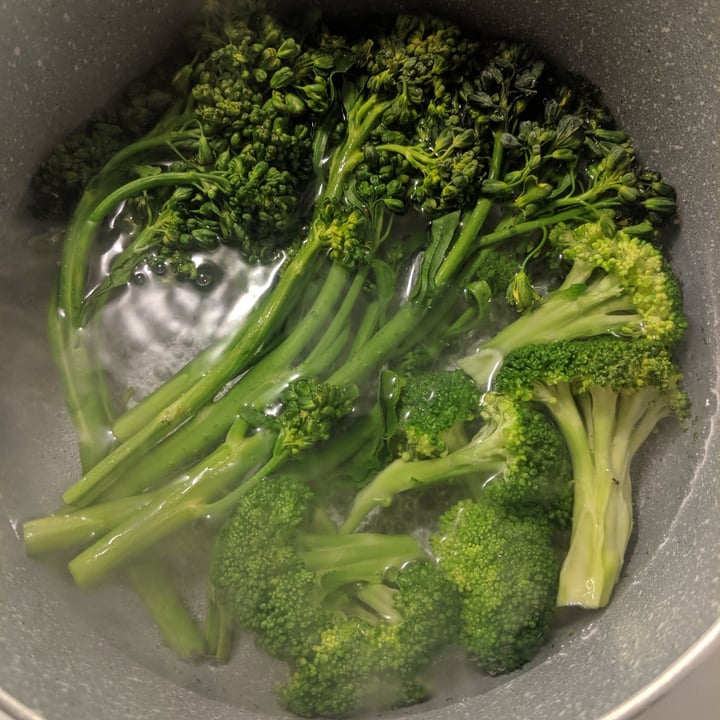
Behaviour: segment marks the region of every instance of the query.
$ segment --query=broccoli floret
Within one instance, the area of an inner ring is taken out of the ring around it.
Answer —
[[[261,646],[290,665],[290,678],[278,688],[282,706],[302,716],[339,716],[370,707],[390,707],[418,700],[421,674],[457,635],[459,606],[451,585],[410,536],[363,534],[344,536],[314,532],[314,495],[301,480],[291,476],[269,477],[244,496],[217,538],[211,574],[215,601],[226,608],[239,626],[254,632]]]
[[[458,590],[461,600],[461,622],[460,643],[482,668],[492,674],[505,673],[517,669],[534,657],[546,638],[554,615],[560,563],[551,541],[550,525],[537,518],[519,518],[490,503],[463,500],[441,517],[438,530],[430,539],[440,567]]]
[[[543,412],[532,406],[495,393],[487,393],[479,409],[484,423],[468,443],[441,457],[410,461],[400,458],[385,466],[356,496],[340,531],[353,532],[375,507],[390,505],[397,494],[415,489],[449,482],[456,478],[465,478],[474,494],[481,495],[486,493],[508,509],[521,514],[540,512],[555,515],[561,524],[568,514],[570,469],[565,446],[555,426]]]
[[[478,417],[480,393],[478,387],[467,374],[459,370],[451,371],[429,371],[412,373],[401,377],[396,375],[396,392],[386,410],[388,417],[386,432],[389,436],[395,455],[405,460],[411,460],[444,456],[468,443],[466,425]]]
[[[68,217],[82,193],[94,177],[111,158],[130,143],[151,129],[175,103],[181,102],[187,90],[181,82],[174,82],[174,77],[184,58],[182,53],[155,65],[145,74],[131,83],[113,108],[96,113],[82,130],[74,133],[54,148],[38,169],[32,179],[32,211],[37,217],[63,219]]]
[[[525,346],[510,354],[496,379],[496,388],[512,396],[544,404],[555,420],[568,446],[572,463],[574,496],[570,546],[562,567],[557,604],[597,608],[606,605],[619,578],[633,525],[631,466],[634,455],[659,422],[667,416],[676,415],[683,421],[689,413],[688,399],[680,386],[682,376],[663,344],[644,340],[632,341],[615,338],[597,338],[589,340]]]
[[[641,337],[673,346],[682,336],[688,324],[682,310],[680,286],[660,251],[653,245],[621,230],[612,230],[605,221],[584,224],[574,229],[563,226],[556,227],[550,234],[551,242],[572,265],[561,286],[551,292],[534,307],[482,345],[478,351],[460,360],[458,364],[481,385],[486,385],[501,366],[504,358],[513,350],[527,344],[546,343],[604,335],[620,335],[633,338]]]

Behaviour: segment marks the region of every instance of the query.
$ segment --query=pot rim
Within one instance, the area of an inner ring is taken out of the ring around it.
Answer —
[[[716,651],[720,649],[720,618],[718,618],[698,640],[679,656],[662,672],[640,690],[629,697],[611,711],[601,716],[596,720],[629,720],[650,707],[673,689],[684,678],[700,666]],[[3,714],[11,720],[45,720],[44,716],[32,709],[0,687],[0,720],[5,720]]]

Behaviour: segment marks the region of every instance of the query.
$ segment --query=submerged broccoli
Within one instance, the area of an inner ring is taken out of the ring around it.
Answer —
[[[478,409],[483,424],[473,437],[465,444],[440,457],[417,460],[396,459],[377,474],[356,495],[341,530],[348,533],[356,529],[375,507],[390,505],[397,494],[431,485],[448,483],[457,478],[465,478],[473,494],[489,496],[495,502],[518,514],[541,513],[556,516],[561,524],[570,512],[570,467],[567,456],[567,450],[557,429],[543,411],[530,405],[496,393],[487,393]],[[425,419],[430,428],[434,427],[432,408],[426,407]]]
[[[552,533],[549,525],[539,518],[519,518],[489,502],[463,500],[441,517],[437,532],[430,539],[440,567],[458,590],[461,600],[461,644],[482,668],[492,674],[509,672],[518,668],[534,657],[546,638],[554,615],[559,573],[559,560],[551,541]]]
[[[679,284],[662,253],[653,245],[621,230],[615,231],[602,221],[582,225],[573,229],[560,225],[550,233],[550,242],[571,265],[560,287],[550,292],[540,302],[482,345],[478,351],[460,360],[458,364],[481,385],[487,384],[502,365],[503,359],[513,350],[527,344],[555,342],[604,335],[620,335],[633,338],[642,337],[671,346],[679,340],[688,325],[683,313]]]
[[[95,584],[113,569],[121,566],[173,531],[201,518],[221,518],[231,511],[236,501],[269,473],[308,448],[328,438],[337,421],[351,411],[358,390],[355,386],[340,387],[301,378],[289,384],[282,394],[282,411],[275,417],[266,418],[259,412],[252,412],[252,418],[266,423],[265,427],[254,433],[248,433],[248,423],[241,417],[232,426],[225,440],[210,456],[177,477],[166,486],[150,494],[152,499],[127,517],[118,516],[111,530],[71,560],[69,568],[76,582],[83,586]]]
[[[230,8],[210,17],[166,76],[134,87],[129,107],[60,149],[37,177],[36,189],[62,202],[83,190],[67,230],[49,329],[81,451],[82,477],[63,494],[64,508],[23,526],[29,552],[73,548],[69,569],[80,586],[93,585],[115,569],[125,571],[173,646],[190,655],[206,646],[189,614],[162,575],[152,576],[157,542],[196,521],[215,539],[208,598],[207,649],[218,660],[229,657],[236,628],[251,630],[262,647],[289,666],[277,697],[296,714],[337,716],[419,702],[429,693],[423,676],[445,646],[459,642],[488,673],[508,672],[530,660],[547,634],[555,603],[597,606],[606,602],[619,571],[631,525],[629,467],[633,453],[662,416],[688,412],[677,369],[667,354],[685,330],[678,285],[658,243],[661,228],[675,213],[674,194],[656,172],[639,167],[634,147],[587,82],[554,69],[525,44],[469,37],[454,23],[424,13],[374,19],[351,29],[315,12],[281,17],[254,1],[244,15]],[[248,262],[272,262],[271,280],[244,320],[131,408],[114,409],[90,326],[140,262],[182,278],[194,275],[197,256],[222,244],[235,246]],[[102,277],[88,272],[101,227],[119,212],[134,224]],[[570,550],[560,571],[553,543],[571,526]],[[400,495],[423,516],[401,517]],[[478,341],[485,342],[476,353],[457,362]]]
[[[433,663],[441,649],[455,639],[458,626],[458,603],[452,586],[411,537],[367,534],[344,536],[317,530],[319,508],[315,506],[313,493],[303,482],[291,476],[273,476],[257,485],[239,501],[237,508],[218,536],[211,573],[214,599],[239,627],[251,630],[264,648],[290,665],[290,678],[279,687],[279,698],[286,708],[302,716],[342,716],[361,709],[390,707],[422,700],[427,691],[421,687],[421,674]],[[318,523],[326,531],[326,522]]]
[[[674,415],[684,420],[688,413],[688,400],[680,385],[682,376],[663,344],[651,341],[598,338],[590,340],[527,346],[510,354],[496,379],[496,388],[511,396],[543,403],[555,420],[568,446],[572,462],[574,499],[570,545],[562,567],[557,601],[559,605],[578,605],[589,608],[606,606],[620,574],[633,525],[631,465],[634,455],[663,418]]]
[[[478,417],[480,393],[474,381],[466,373],[459,371],[428,371],[411,373],[403,377],[395,375],[395,391],[388,406],[388,427],[386,431],[394,448],[394,454],[406,460],[443,456],[468,443],[466,425]]]

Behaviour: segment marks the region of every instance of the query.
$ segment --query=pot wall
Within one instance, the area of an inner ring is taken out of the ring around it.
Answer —
[[[629,716],[635,706],[627,700],[654,681],[653,694],[665,688],[657,678],[718,622],[720,607],[719,441],[717,424],[718,318],[720,303],[718,212],[720,79],[719,2],[554,2],[449,0],[427,3],[472,27],[533,40],[552,58],[585,74],[605,89],[607,102],[639,144],[644,159],[678,188],[682,223],[672,255],[684,285],[691,328],[682,350],[695,417],[686,434],[669,427],[648,446],[636,483],[637,527],[624,580],[606,612],[569,618],[546,656],[504,681],[481,682],[461,676],[448,679],[447,697],[419,709],[420,716],[458,720],[463,717],[591,720],[620,707],[614,717]],[[127,625],[142,613],[119,589],[107,588],[80,598],[61,574],[25,557],[16,535],[19,520],[39,511],[50,511],[79,466],[44,334],[46,301],[54,274],[58,248],[51,242],[31,238],[36,229],[22,218],[23,197],[33,169],[47,148],[147,62],[169,39],[172,28],[185,18],[191,5],[167,0],[126,2],[81,0],[0,3],[0,209],[2,263],[0,267],[0,384],[0,688],[52,720],[201,717],[248,719],[275,712],[271,696],[263,687],[269,668],[250,651],[230,667],[211,669],[176,662],[157,642],[151,630],[130,637]],[[388,7],[388,2],[344,2],[343,8]],[[406,2],[394,4],[402,9],[423,4]],[[11,702],[0,694],[0,710]]]

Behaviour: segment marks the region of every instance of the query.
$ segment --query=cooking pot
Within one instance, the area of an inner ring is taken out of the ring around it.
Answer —
[[[628,718],[657,696],[710,646],[720,646],[720,440],[718,426],[720,268],[720,134],[720,0],[697,2],[673,0],[438,0],[434,2],[343,0],[342,11],[433,8],[456,18],[466,27],[530,40],[553,60],[582,73],[604,89],[607,103],[637,142],[643,160],[678,189],[681,224],[672,248],[672,260],[683,284],[690,328],[680,353],[695,414],[686,433],[670,422],[646,445],[637,464],[635,485],[637,520],[625,572],[609,607],[603,612],[568,614],[539,658],[518,673],[492,680],[451,673],[437,699],[406,712],[429,718],[552,719]],[[19,718],[43,716],[53,720],[208,717],[247,720],[278,713],[266,684],[273,667],[246,644],[227,668],[180,662],[161,646],[134,598],[115,585],[80,594],[59,568],[26,557],[17,533],[23,518],[51,511],[80,468],[75,443],[46,341],[45,312],[58,260],[58,243],[27,219],[24,210],[29,179],[45,151],[162,51],[196,7],[177,0],[3,0],[0,9],[0,389],[0,708]]]

